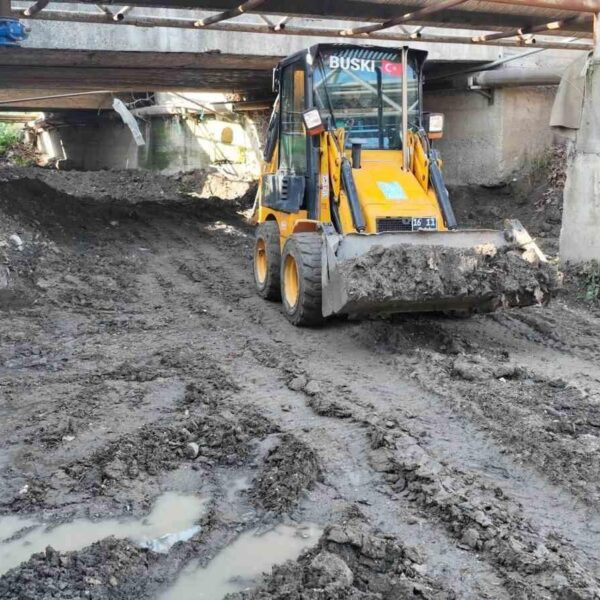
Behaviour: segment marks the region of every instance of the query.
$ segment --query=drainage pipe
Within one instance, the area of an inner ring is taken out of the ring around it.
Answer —
[[[486,88],[533,86],[543,86],[558,85],[561,79],[562,69],[542,68],[513,67],[489,71],[479,72],[474,74],[470,79],[470,83],[474,86]]]

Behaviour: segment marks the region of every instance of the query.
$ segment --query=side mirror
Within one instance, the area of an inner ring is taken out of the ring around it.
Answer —
[[[315,136],[321,134],[325,130],[325,126],[319,110],[315,108],[304,111],[302,114],[304,125],[309,136]]]
[[[274,67],[272,73],[272,89],[273,93],[278,94],[279,92],[279,67]]]
[[[440,139],[443,137],[444,127],[444,120],[445,122],[444,114],[440,113],[429,113],[424,115],[425,119],[425,129],[430,140]]]

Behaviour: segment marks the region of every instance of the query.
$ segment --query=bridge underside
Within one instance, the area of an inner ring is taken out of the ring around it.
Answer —
[[[575,12],[568,10],[569,2],[547,2],[552,8],[534,6],[534,2],[522,2],[510,4],[495,2],[471,2],[430,14],[412,21],[412,24],[439,27],[497,30],[534,26],[554,20],[572,17]],[[362,21],[384,21],[420,9],[427,3],[420,0],[303,0],[299,2],[289,2],[289,0],[265,0],[255,12],[296,17],[311,17],[329,19],[346,19]],[[128,5],[161,8],[179,8],[205,10],[228,10],[240,5],[240,0],[132,0]],[[591,29],[590,22],[572,22],[557,33],[563,35],[571,33],[585,34],[591,37]],[[87,4],[97,4],[96,0],[82,0]]]
[[[0,53],[0,89],[59,89],[137,91],[183,89],[247,93],[270,89],[271,71],[280,58],[275,56],[254,56],[213,53],[190,53],[66,50],[52,50],[28,48],[5,48]]]

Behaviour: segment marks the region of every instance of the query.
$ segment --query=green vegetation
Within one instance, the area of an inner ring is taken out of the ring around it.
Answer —
[[[0,156],[4,154],[18,145],[20,141],[20,128],[15,125],[0,122]]]
[[[600,301],[600,263],[594,260],[584,266],[581,270],[581,276],[583,284],[583,292],[582,296],[585,301],[595,303]]]

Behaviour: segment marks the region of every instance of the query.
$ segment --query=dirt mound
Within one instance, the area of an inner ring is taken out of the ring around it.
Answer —
[[[247,411],[235,414],[223,408],[221,413],[198,416],[187,420],[181,420],[179,424],[164,427],[153,425],[143,427],[135,434],[121,438],[91,456],[89,461],[78,462],[65,469],[66,473],[81,486],[95,493],[106,493],[111,487],[139,477],[141,473],[153,476],[163,471],[176,469],[184,461],[197,461],[208,467],[218,464],[233,466],[242,464],[252,455],[254,443],[277,431],[276,427],[258,414]]]
[[[86,173],[72,172],[60,173],[35,168],[0,170],[0,310],[33,305],[45,296],[59,306],[74,306],[96,310],[122,310],[123,305],[139,301],[139,275],[148,261],[148,251],[142,244],[133,252],[115,252],[114,249],[134,243],[133,228],[147,229],[150,235],[159,236],[171,227],[176,228],[184,221],[189,229],[195,224],[230,218],[253,202],[254,191],[248,187],[245,195],[224,203],[217,198],[204,198],[185,192],[182,182],[159,175],[132,172]],[[92,247],[96,249],[95,254],[89,254]]]
[[[42,553],[34,554],[28,561],[17,568],[13,569],[0,578],[0,598],[4,600],[30,600],[51,599],[63,600],[79,598],[89,598],[93,600],[121,600],[146,597],[145,587],[159,575],[155,569],[160,557],[154,553],[135,546],[125,541],[109,538],[94,544],[79,552],[60,553],[49,547]]]
[[[431,600],[449,600],[456,597],[452,592],[445,591],[423,574],[424,559],[416,548],[405,546],[393,537],[378,533],[364,523],[354,520],[347,524],[328,527],[317,547],[307,552],[296,562],[290,562],[274,568],[272,573],[261,586],[251,591],[226,596],[227,600],[392,600],[416,597]]]
[[[473,186],[449,186],[450,196],[460,228],[501,228],[504,219],[519,219],[531,235],[536,237],[545,252],[555,255],[558,251],[558,240],[562,223],[563,193],[566,174],[567,151],[565,145],[556,145],[549,150],[547,154],[533,164],[528,171],[505,185],[493,187]]]
[[[297,502],[301,495],[322,477],[317,458],[312,450],[293,436],[289,434],[283,434],[277,445],[269,451],[265,459],[256,483],[254,493],[260,505],[267,510],[275,512],[288,512]]]
[[[474,249],[459,249],[434,246],[416,246],[399,244],[388,248],[378,246],[373,248],[366,254],[356,259],[345,261],[340,265],[350,305],[359,307],[372,301],[383,305],[397,303],[418,308],[421,302],[435,306],[438,301],[441,308],[445,308],[444,302],[454,299],[464,300],[467,307],[469,303],[480,304],[491,310],[499,306],[526,306],[543,302],[551,297],[557,286],[557,270],[546,264],[531,264],[522,259],[519,252],[509,247],[502,248],[495,252],[481,252]]]

